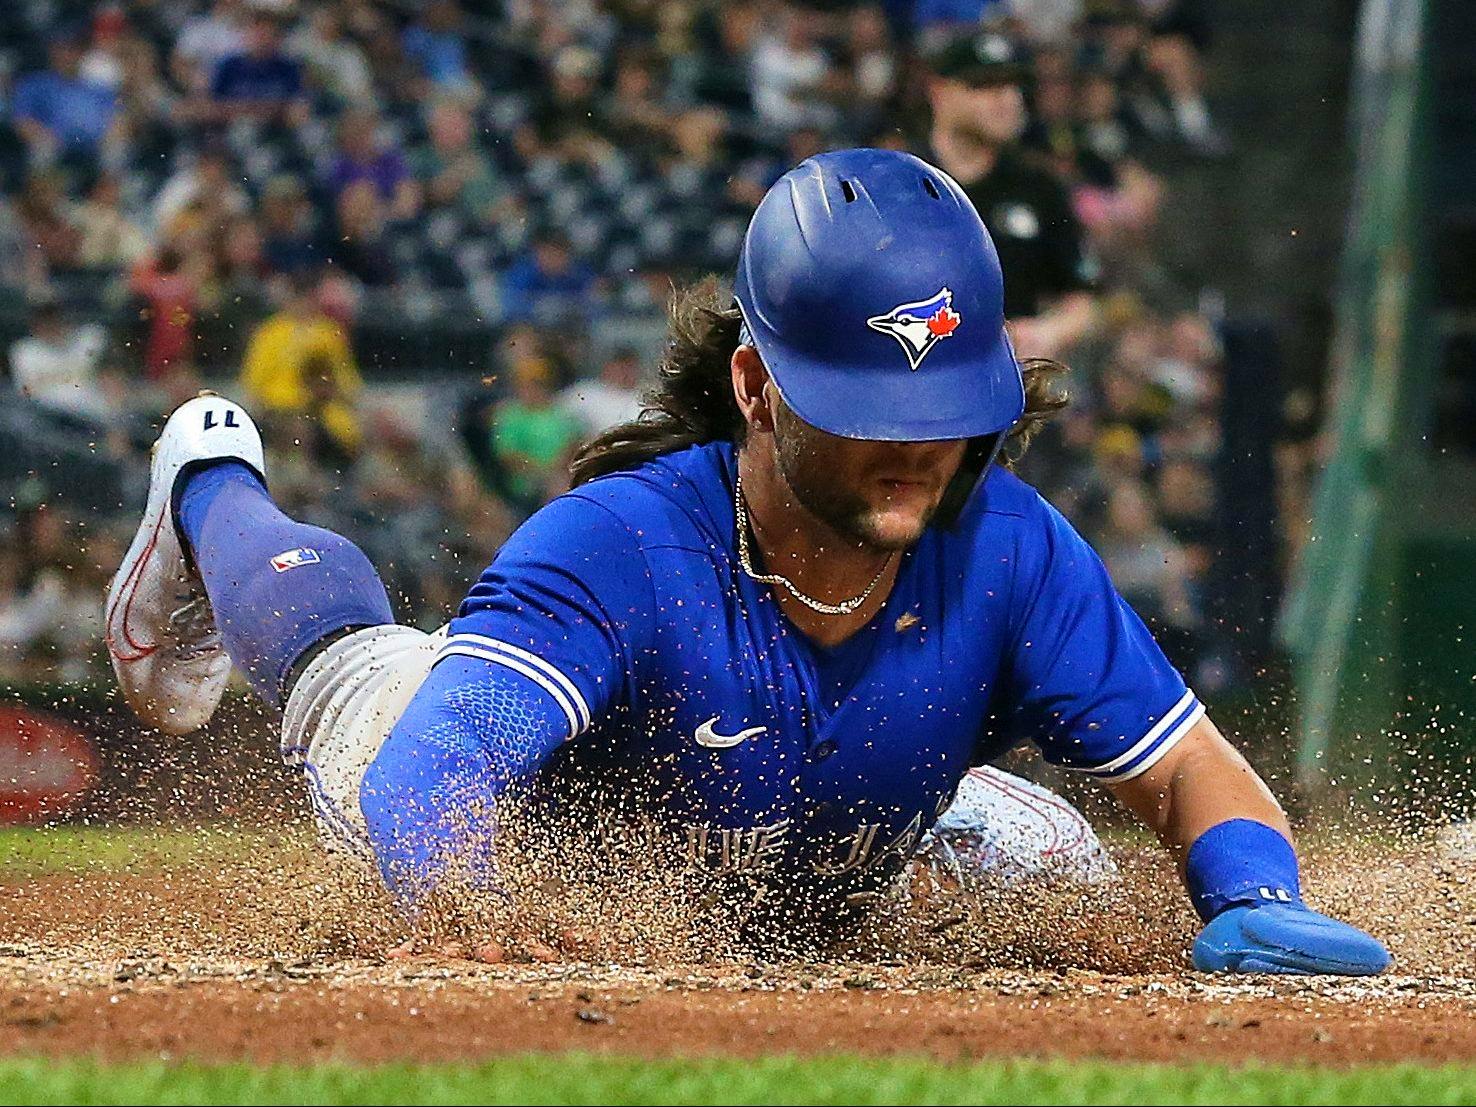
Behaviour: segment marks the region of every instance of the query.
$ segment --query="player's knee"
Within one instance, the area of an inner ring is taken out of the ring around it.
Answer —
[[[228,654],[268,702],[280,702],[296,661],[317,644],[345,629],[390,623],[394,620],[385,588],[363,551],[345,538],[321,528],[299,524],[275,536],[269,545],[258,540],[252,557],[243,559],[236,568],[242,579],[227,581],[230,603],[215,603],[218,626]]]
[[[322,569],[320,587],[333,608],[352,618],[356,625],[376,625],[393,622],[388,596],[382,581],[369,559],[357,545],[332,531],[318,530],[319,537],[307,548],[317,555]]]
[[[269,601],[276,619],[296,620],[304,618],[323,624],[325,628],[379,625],[394,622],[386,589],[368,558],[355,543],[331,531],[305,525],[289,539],[297,544],[269,555],[258,569],[257,585]]]

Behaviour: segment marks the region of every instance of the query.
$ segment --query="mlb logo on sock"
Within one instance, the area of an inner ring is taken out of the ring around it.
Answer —
[[[302,547],[286,551],[271,558],[271,564],[276,572],[281,573],[301,566],[320,563],[321,559],[319,553],[315,549]]]

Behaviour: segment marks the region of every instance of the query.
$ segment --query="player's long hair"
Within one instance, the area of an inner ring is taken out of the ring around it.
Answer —
[[[710,276],[690,286],[675,290],[668,305],[668,335],[657,384],[643,398],[643,411],[638,418],[603,431],[578,451],[571,463],[571,482],[574,487],[605,474],[635,467],[654,458],[693,446],[718,441],[743,442],[746,427],[733,392],[730,363],[738,344],[741,315],[717,277]],[[1000,463],[1013,468],[1043,424],[1069,402],[1055,378],[1066,368],[1053,360],[1029,359],[1021,362],[1027,400],[1024,415],[1011,431],[1000,455]]]

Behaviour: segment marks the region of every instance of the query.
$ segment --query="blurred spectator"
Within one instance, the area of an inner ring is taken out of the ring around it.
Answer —
[[[20,542],[8,536],[0,546],[0,676],[12,681],[22,674],[21,663],[27,654],[36,651],[55,627],[61,623],[68,605],[65,576],[55,569],[27,572]]]
[[[701,53],[693,61],[691,73],[687,80],[692,98],[711,104],[718,109],[740,115],[747,114],[752,106],[749,78],[749,61],[758,38],[761,20],[760,8],[751,0],[733,0],[701,11],[695,31]]]
[[[1148,248],[1147,233],[1155,223],[1163,192],[1161,181],[1130,154],[1138,130],[1135,119],[1121,108],[1116,85],[1101,71],[1084,75],[1078,100],[1075,126],[1056,143],[1057,164],[1063,180],[1074,187],[1075,208],[1100,253],[1123,262],[1136,250]]]
[[[203,287],[212,274],[211,258],[200,246],[203,236],[200,230],[192,228],[177,235],[174,241],[161,247],[153,256],[146,258],[135,267],[130,282],[131,291],[142,304],[142,315],[148,326],[141,359],[147,374],[154,378],[168,377],[182,363],[188,362],[193,355],[196,331],[195,325]]]
[[[664,135],[671,122],[671,111],[661,102],[660,91],[663,86],[656,71],[660,56],[648,51],[627,50],[620,58],[615,69],[612,93],[603,121],[611,137],[626,148],[653,145]]]
[[[1190,564],[1181,545],[1164,529],[1156,517],[1152,500],[1143,485],[1126,482],[1113,489],[1108,502],[1107,525],[1095,544],[1119,592],[1160,635],[1171,629],[1185,635],[1191,634],[1199,622],[1192,600]],[[1182,647],[1173,651],[1183,665],[1184,651]]]
[[[66,316],[59,301],[50,296],[40,296],[33,302],[29,320],[29,334],[15,341],[9,351],[12,378],[19,392],[50,412],[72,416],[94,423],[105,423],[110,415],[106,399],[97,385],[98,363],[106,342],[106,332],[96,324],[78,325]]]
[[[777,27],[760,37],[753,52],[750,69],[752,98],[755,111],[764,123],[786,131],[805,126],[829,127],[836,121],[837,112],[830,98],[838,91],[831,59],[819,42],[819,12],[796,5],[785,5],[777,10]]]
[[[156,46],[140,35],[129,34],[117,43],[119,81],[117,86],[119,143],[131,164],[162,163],[172,155],[177,144],[175,111],[179,98],[163,76]]]
[[[122,209],[120,183],[115,175],[108,173],[100,176],[91,190],[87,201],[77,209],[76,222],[80,235],[77,257],[81,265],[88,268],[120,270],[131,266],[148,252],[149,244],[143,230],[129,219]]]
[[[268,417],[313,417],[345,455],[355,452],[362,436],[354,406],[362,386],[357,365],[341,325],[324,312],[317,298],[318,283],[315,275],[299,274],[290,283],[288,297],[281,309],[263,321],[252,334],[245,353],[240,380],[244,401]]]
[[[506,318],[512,322],[533,321],[543,324],[578,321],[592,315],[591,297],[595,290],[595,276],[588,266],[573,257],[567,240],[558,234],[546,233],[538,237],[530,250],[506,271],[502,285],[502,307]]]
[[[204,290],[196,347],[199,362],[212,370],[234,370],[239,364],[252,328],[268,309],[270,303],[263,281],[268,273],[260,228],[250,216],[244,215],[231,220],[218,235],[214,273]]]
[[[78,266],[82,236],[73,207],[67,198],[62,177],[56,170],[46,169],[31,172],[15,205],[24,252],[22,256],[27,272],[27,283],[33,286],[43,285],[53,274],[74,270]]]
[[[341,13],[332,6],[326,4],[310,9],[305,25],[290,37],[289,44],[292,53],[304,63],[308,83],[338,105],[362,104],[374,97],[372,73],[363,51],[354,39],[346,34]]]
[[[419,206],[419,191],[403,154],[383,140],[378,115],[370,108],[354,107],[345,111],[339,122],[337,153],[328,172],[326,183],[335,198],[340,198],[349,187],[365,181],[373,186],[384,206],[384,215],[394,220],[406,220],[414,216]]]
[[[994,241],[1006,274],[1005,306],[1017,352],[1023,357],[1064,358],[1088,335],[1094,323],[1093,287],[1098,277],[1064,187],[1052,174],[1027,162],[1016,145],[1027,122],[1020,83],[1028,70],[1015,45],[999,33],[989,32],[950,43],[933,60],[929,91],[932,112],[931,143],[938,163],[958,181],[978,209]]]
[[[403,44],[405,55],[414,62],[431,83],[446,91],[466,94],[476,89],[467,62],[462,13],[459,5],[452,0],[429,0],[417,21],[404,31]]]
[[[1204,465],[1188,459],[1169,459],[1158,469],[1156,489],[1163,526],[1190,553],[1195,575],[1202,575],[1206,568],[1217,534],[1213,477]]]
[[[429,84],[416,61],[406,53],[398,22],[378,6],[360,3],[348,9],[353,34],[361,45],[376,83],[376,93],[388,110],[412,106],[423,101],[429,93]]]
[[[206,12],[194,14],[187,19],[175,41],[172,59],[173,73],[179,84],[192,94],[208,91],[212,78],[225,58],[243,53],[248,45],[244,25],[244,0],[212,0]]]
[[[301,123],[305,117],[304,88],[301,64],[282,50],[282,16],[257,6],[247,17],[245,48],[226,56],[219,61],[210,80],[208,104],[202,109],[205,119],[222,122],[232,122],[243,119],[269,123]]]
[[[68,27],[55,31],[48,45],[49,68],[23,76],[15,87],[12,109],[16,128],[27,144],[32,165],[46,165],[60,157],[76,156],[84,167],[91,167],[114,121],[118,105],[115,90],[87,78],[80,74],[84,48],[76,32]]]
[[[553,390],[553,368],[543,357],[524,355],[515,359],[512,370],[513,394],[492,409],[488,434],[491,456],[501,475],[499,491],[525,516],[567,485],[567,461],[581,434],[581,424],[557,402]]]
[[[294,176],[282,174],[269,179],[263,191],[260,212],[264,262],[269,272],[291,276],[320,267],[326,258],[316,226],[316,216],[301,181]]]
[[[596,142],[597,122],[603,118],[605,99],[598,86],[601,67],[599,56],[585,47],[571,44],[559,49],[548,62],[549,80],[547,86],[536,89],[527,125],[520,127],[516,139],[519,154],[529,163],[536,161],[541,154],[554,153],[568,160],[590,160],[608,148],[608,143]]]
[[[1076,107],[1075,142],[1087,154],[1081,165],[1083,177],[1092,184],[1109,185],[1113,184],[1112,167],[1128,156],[1141,135],[1141,128],[1136,119],[1122,103],[1117,85],[1107,72],[1100,70],[1088,70],[1081,75]]]
[[[846,109],[850,118],[849,129],[856,134],[870,134],[881,128],[884,112],[896,91],[899,68],[884,13],[877,4],[861,4],[848,15],[846,51],[850,89]]]
[[[578,421],[586,438],[609,427],[636,419],[642,408],[640,397],[641,363],[639,352],[627,347],[616,350],[604,361],[598,377],[590,380],[576,380],[559,394],[559,403],[565,412]]]
[[[80,537],[63,512],[39,500],[43,489],[24,487],[18,491],[16,516],[0,548],[0,673],[12,680],[79,680],[87,675],[89,664],[99,656],[101,605],[96,601],[105,583],[89,557],[78,555]],[[105,557],[114,551],[103,549]]]
[[[255,297],[261,286],[261,280],[267,271],[262,234],[256,222],[247,214],[235,219],[223,229],[217,279],[231,297]]]
[[[158,228],[169,229],[181,212],[193,206],[206,202],[219,207],[229,215],[239,215],[249,210],[249,200],[241,185],[229,151],[221,144],[209,144],[190,162],[183,162],[158,192],[153,205],[154,222]]]
[[[508,206],[512,191],[498,174],[491,161],[474,142],[470,112],[454,100],[440,99],[431,106],[427,122],[428,144],[416,152],[412,160],[415,173],[428,206],[453,208],[473,226],[491,226]]]
[[[386,212],[374,183],[366,178],[348,185],[339,193],[336,208],[336,231],[330,257],[334,266],[366,287],[374,288],[392,286],[397,278],[397,268],[384,240],[383,229]]]
[[[100,4],[92,15],[90,41],[79,66],[79,74],[84,80],[114,90],[120,87],[123,78],[122,49],[128,28],[127,19],[120,4]]]
[[[1150,123],[1164,138],[1177,139],[1201,154],[1213,156],[1226,153],[1227,141],[1213,123],[1204,94],[1204,83],[1197,51],[1189,31],[1183,24],[1170,20],[1155,28],[1147,47],[1145,58],[1147,68],[1157,81],[1156,97],[1152,105],[1160,110],[1144,109]]]

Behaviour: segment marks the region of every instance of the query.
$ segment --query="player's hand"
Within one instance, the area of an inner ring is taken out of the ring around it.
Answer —
[[[514,963],[562,963],[589,959],[596,947],[592,935],[582,930],[566,926],[549,942],[531,933],[507,933],[498,938],[467,940],[451,939],[430,941],[414,936],[387,951],[386,956],[392,960],[467,960],[491,964]]]
[[[1363,975],[1379,974],[1392,960],[1383,944],[1360,929],[1321,914],[1298,902],[1231,906],[1205,925],[1192,949],[1195,968],[1209,972]]]

